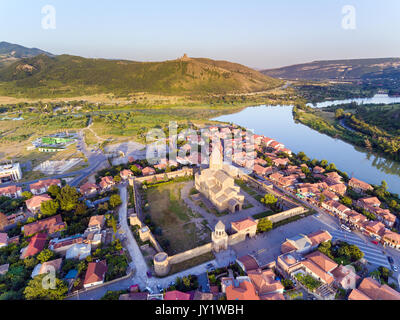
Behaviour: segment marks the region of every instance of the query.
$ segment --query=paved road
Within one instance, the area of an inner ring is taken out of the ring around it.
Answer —
[[[128,195],[126,185],[120,185],[120,194],[122,202],[123,202],[119,210],[119,217],[121,228],[126,236],[126,247],[133,260],[130,265],[131,268],[134,268],[135,272],[134,276],[128,279],[125,279],[115,283],[101,287],[82,293],[77,296],[70,298],[72,300],[97,300],[104,296],[105,293],[110,290],[115,291],[128,289],[130,285],[138,284],[142,290],[148,287],[155,293],[158,293],[157,285],[159,285],[163,288],[167,288],[171,282],[175,281],[177,277],[182,277],[190,275],[195,275],[204,274],[207,270],[206,264],[212,263],[217,267],[225,266],[228,261],[222,260],[218,261],[214,260],[205,263],[192,268],[164,278],[155,278],[157,277],[148,278],[146,273],[149,269],[137,243],[130,231],[127,220],[127,199]]]

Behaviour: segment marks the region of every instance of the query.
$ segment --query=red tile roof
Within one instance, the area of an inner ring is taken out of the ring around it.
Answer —
[[[66,224],[62,221],[62,219],[61,215],[57,215],[48,218],[31,223],[24,226],[24,234],[27,236],[37,233],[41,231],[46,231],[51,234],[61,230],[65,228]]]
[[[84,281],[84,285],[104,281],[104,278],[107,271],[107,265],[105,260],[103,261],[97,262],[93,262],[89,263],[87,271],[85,277]]]
[[[28,246],[23,253],[23,257],[24,259],[28,257],[33,256],[39,253],[45,248],[47,240],[47,234],[43,233],[39,233],[32,237],[29,242]]]
[[[169,291],[165,293],[164,300],[190,300],[190,294],[175,290],[173,291]]]
[[[226,289],[226,294],[227,300],[260,300],[260,299],[255,290],[255,289],[254,285],[250,282],[248,281],[244,281],[240,283],[238,287],[234,287],[233,285],[228,286]]]
[[[29,210],[31,211],[40,208],[42,202],[46,202],[47,201],[52,200],[52,199],[49,195],[45,194],[42,195],[34,196],[30,199],[26,200],[26,205],[28,209]]]
[[[30,190],[38,190],[42,188],[48,188],[52,185],[60,185],[61,183],[62,182],[58,179],[47,179],[45,180],[41,180],[35,183],[29,185]]]
[[[255,221],[251,218],[246,218],[241,220],[232,222],[231,223],[232,228],[234,228],[234,230],[241,231],[251,227],[257,226],[257,222]]]

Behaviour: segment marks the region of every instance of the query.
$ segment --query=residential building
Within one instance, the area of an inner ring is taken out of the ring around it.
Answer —
[[[355,191],[359,193],[364,193],[367,191],[372,191],[373,189],[373,187],[369,184],[355,178],[353,178],[349,181],[348,185]]]
[[[164,296],[164,300],[190,300],[190,294],[186,293],[176,290],[172,291],[170,291],[166,292]]]
[[[31,238],[27,247],[22,250],[21,260],[35,255],[39,253],[45,248],[47,241],[47,234],[45,233],[38,233]]]
[[[87,182],[88,183],[83,184],[79,189],[81,194],[84,196],[89,196],[96,195],[98,191],[98,187],[96,184]]]
[[[58,259],[57,259],[45,262],[41,264],[36,265],[31,275],[32,279],[33,278],[39,275],[50,272],[56,272],[56,273],[60,271],[63,260],[64,259],[60,258]]]
[[[70,249],[73,245],[78,244],[80,244],[84,242],[84,238],[81,234],[77,234],[66,238],[61,239],[55,238],[57,239],[52,239],[49,244],[49,249],[57,253],[59,253],[65,255],[68,249]]]
[[[22,196],[22,188],[14,185],[9,186],[0,188],[0,196],[3,196],[11,198],[21,198]]]
[[[248,276],[253,284],[258,295],[262,300],[264,296],[269,296],[268,300],[272,300],[272,297],[277,298],[281,298],[278,300],[285,300],[283,297],[284,287],[279,280],[275,280],[276,277],[274,272],[270,269],[264,270],[259,269],[257,270],[249,271]]]
[[[357,289],[353,289],[349,296],[348,300],[400,300],[400,293],[392,288],[385,284],[382,285],[372,278],[368,277],[362,281]]]
[[[99,185],[102,190],[108,190],[112,188],[115,184],[115,182],[111,176],[104,176],[106,177],[102,177],[100,182]]]
[[[88,228],[89,231],[101,231],[105,223],[105,215],[95,215],[97,216],[92,216],[89,221]]]
[[[89,256],[91,253],[91,248],[92,248],[91,244],[79,243],[74,243],[66,252],[66,259],[77,259],[82,260]]]
[[[225,290],[227,300],[233,301],[237,300],[241,301],[248,300],[260,300],[260,297],[258,296],[254,286],[249,277],[239,277],[233,281],[233,283],[226,287]]]
[[[128,169],[125,169],[121,171],[120,174],[121,178],[124,180],[126,180],[133,176],[133,172],[132,171]]]
[[[55,216],[54,216],[41,220],[28,224],[22,227],[25,236],[29,236],[39,232],[45,231],[50,234],[56,233],[57,232],[63,230],[66,226],[65,221],[64,223],[60,214]]]
[[[52,200],[52,198],[48,195],[46,194],[41,195],[33,196],[32,198],[25,201],[27,209],[31,212],[31,213],[36,214],[40,211],[41,205],[44,202]]]
[[[6,233],[0,233],[0,248],[4,247],[8,245],[8,234]]]
[[[94,262],[89,262],[84,281],[84,286],[85,288],[89,288],[104,283],[105,275],[107,271],[107,265],[105,259],[104,261]]]
[[[281,250],[282,254],[290,252],[295,251],[303,254],[311,251],[318,247],[321,243],[326,242],[332,240],[332,236],[328,231],[324,230],[319,231],[315,232],[308,235],[302,235],[296,236],[286,240],[281,246]]]
[[[382,237],[382,241],[383,241],[385,245],[398,249],[400,249],[400,234],[397,233],[390,230],[386,229]]]
[[[61,181],[58,179],[47,179],[45,180],[41,180],[35,183],[29,185],[30,190],[33,195],[39,195],[47,192],[50,186],[55,185],[59,186],[61,188],[62,186]]]
[[[155,175],[156,173],[156,172],[153,168],[149,167],[146,167],[142,169],[142,175],[145,176]]]
[[[21,179],[22,179],[22,173],[21,168],[19,163],[13,163],[9,164],[6,164],[0,165],[0,183],[4,182],[13,181],[17,181]]]

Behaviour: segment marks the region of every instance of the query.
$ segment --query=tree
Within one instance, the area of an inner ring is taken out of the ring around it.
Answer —
[[[266,232],[271,230],[273,226],[272,222],[266,218],[263,218],[259,220],[257,227],[257,231],[260,232]]]
[[[85,215],[87,211],[87,207],[85,203],[79,203],[76,208],[75,213],[75,215],[81,216]]]
[[[328,164],[328,161],[326,160],[321,160],[320,162],[320,166],[325,168]]]
[[[119,195],[117,194],[113,194],[115,195],[111,195],[109,202],[111,207],[114,208],[115,208],[123,203],[122,202],[122,201]]]
[[[59,201],[61,209],[67,211],[71,211],[76,208],[77,205],[79,200],[79,195],[76,189],[75,188],[68,185],[67,185],[62,188],[60,192],[57,196],[57,200]]]
[[[266,194],[261,200],[261,202],[265,204],[266,205],[274,205],[276,204],[278,200],[274,195],[270,194]]]
[[[328,171],[333,171],[337,170],[337,169],[334,163],[332,163],[330,164],[326,167],[327,172]]]
[[[116,175],[114,178],[114,180],[116,183],[120,183],[122,179],[121,179],[120,175]]]
[[[48,249],[44,249],[38,254],[37,259],[42,263],[49,261],[50,259],[54,257],[54,252]]]
[[[43,286],[43,281],[45,277],[49,277],[49,274],[44,274],[35,277],[34,279],[30,280],[27,286],[24,291],[24,295],[27,300],[63,300],[68,292],[68,288],[66,283],[56,278],[55,281],[55,289],[50,289],[46,286]]]
[[[28,191],[24,191],[23,193],[22,191],[22,197],[26,200],[30,199],[34,196],[33,195],[32,193]]]
[[[54,198],[55,198],[60,194],[61,188],[57,185],[51,185],[48,189],[47,191],[50,196]]]
[[[346,196],[344,196],[341,200],[342,204],[346,205],[347,206],[351,206],[352,204],[352,199]]]
[[[335,118],[338,119],[342,119],[344,117],[345,113],[343,109],[342,108],[338,108],[335,112]]]
[[[41,213],[45,216],[52,216],[56,214],[60,206],[59,202],[55,200],[50,200],[41,203]]]

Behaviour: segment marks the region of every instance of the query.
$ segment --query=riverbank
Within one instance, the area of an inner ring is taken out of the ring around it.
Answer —
[[[312,159],[327,159],[349,175],[357,177],[371,184],[380,185],[383,179],[387,182],[391,190],[396,193],[400,193],[400,163],[392,160],[387,157],[371,152],[364,148],[356,146],[333,136],[321,133],[293,119],[293,106],[288,106],[269,106],[249,107],[237,113],[218,117],[213,119],[224,123],[233,123],[242,127],[251,129],[257,134],[264,135],[282,143],[288,148],[297,153],[301,151],[305,152]]]
[[[339,139],[365,149],[367,151],[382,155],[396,161],[399,161],[400,155],[400,140],[398,136],[392,135],[374,126],[372,126],[359,119],[352,113],[345,113],[337,119],[334,110],[325,108],[311,108],[307,107],[293,107],[293,119],[321,133],[326,134],[334,138]]]

